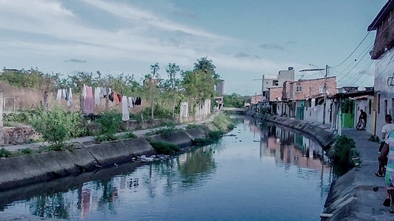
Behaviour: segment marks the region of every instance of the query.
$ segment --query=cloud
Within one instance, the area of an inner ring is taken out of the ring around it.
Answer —
[[[175,10],[174,12],[173,10],[173,15],[178,16],[176,17],[191,19],[195,20],[198,19],[198,15],[194,13],[182,10]]]
[[[239,53],[235,55],[234,56],[234,57],[239,58],[250,58],[257,59],[261,57],[257,55],[252,55],[242,52]]]
[[[86,60],[72,59],[67,59],[69,60],[65,60],[64,62],[68,62],[79,63],[86,63],[87,61]]]
[[[261,44],[259,47],[265,50],[273,50],[284,51],[284,50],[283,46],[275,44]]]

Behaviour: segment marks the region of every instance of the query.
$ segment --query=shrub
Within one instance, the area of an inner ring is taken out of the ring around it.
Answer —
[[[223,132],[223,133],[229,130],[232,130],[234,127],[230,118],[230,117],[223,113],[219,113],[214,119],[212,122],[214,126],[216,126],[219,130]]]
[[[181,129],[176,129],[174,125],[173,127],[166,127],[155,130],[149,131],[151,132],[146,133],[146,136],[159,135],[161,135],[165,137],[168,136],[172,136],[170,135],[177,131]]]
[[[359,155],[358,151],[354,149],[356,148],[355,143],[353,139],[347,136],[343,135],[337,138],[335,143],[328,153],[328,156],[333,160],[334,166],[334,170],[336,171],[337,175],[342,175],[348,171],[350,169],[355,166],[355,162],[353,162],[353,158],[357,159]]]
[[[177,145],[169,143],[163,142],[150,142],[151,145],[158,154],[162,154],[171,155],[175,154],[175,153],[180,151],[180,149]]]
[[[98,133],[95,137],[96,142],[97,141],[104,141],[115,140],[117,139],[115,135],[120,130],[121,122],[122,122],[121,117],[119,113],[115,111],[110,111],[100,115],[102,116],[95,121],[99,124],[100,129]]]
[[[32,121],[32,125],[36,131],[40,133],[45,141],[49,143],[53,150],[62,150],[65,146],[65,141],[70,138],[79,134],[85,129],[80,129],[81,123],[81,118],[79,114],[71,113],[67,113],[62,107],[58,106],[54,106],[50,112],[41,111],[41,112],[33,117]]]
[[[12,153],[4,148],[1,148],[0,151],[0,156],[1,158],[6,157],[4,158],[11,157]]]
[[[186,129],[200,129],[198,128],[204,129],[205,126],[204,125],[194,124],[188,124],[186,127]]]
[[[137,138],[137,136],[131,132],[129,132],[127,133],[120,136],[119,135],[119,139],[127,139],[132,138],[133,139]]]
[[[27,155],[31,154],[34,152],[29,148],[25,148],[21,150],[22,154]]]

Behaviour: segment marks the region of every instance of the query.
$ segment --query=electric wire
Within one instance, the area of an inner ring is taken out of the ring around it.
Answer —
[[[349,76],[349,72],[350,74],[351,72],[363,59],[367,54],[368,54],[370,53],[365,53],[359,61],[354,65],[352,69],[351,69],[343,76],[342,77],[340,80],[337,81],[339,81],[343,80],[348,74]]]
[[[369,35],[370,31],[367,32],[367,33],[361,41],[357,46],[350,54],[348,57],[339,64],[332,67],[333,68],[335,68],[341,65],[349,59],[360,46],[364,41],[367,37]]]

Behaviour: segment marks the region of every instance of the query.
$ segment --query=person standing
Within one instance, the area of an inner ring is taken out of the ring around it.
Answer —
[[[385,115],[385,123],[386,123],[382,128],[382,137],[381,135],[382,141],[379,148],[379,152],[381,152],[384,145],[387,145],[387,139],[390,132],[394,130],[394,124],[393,124],[391,115]],[[385,173],[385,167],[387,163],[387,157],[381,157],[379,160],[379,167],[378,172],[375,173],[376,176],[383,177]]]
[[[385,183],[387,192],[389,196],[390,197],[386,198],[383,204],[385,206],[390,206],[390,213],[394,213],[394,183],[394,131],[392,131],[388,134],[387,138],[385,142],[388,145],[384,145],[382,149],[381,156],[386,157],[387,157],[387,162],[385,178]]]
[[[362,122],[363,124],[360,129],[363,130],[365,129],[367,121],[367,116],[366,112],[361,109],[360,108],[360,112],[361,112],[359,117],[359,121],[360,123]]]

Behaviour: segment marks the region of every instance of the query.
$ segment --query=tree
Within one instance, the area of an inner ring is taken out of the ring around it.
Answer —
[[[194,63],[194,71],[202,70],[206,73],[210,73],[214,75],[216,66],[212,63],[212,60],[208,60],[207,57],[202,57],[201,59],[197,59],[197,63]]]
[[[182,73],[183,78],[182,85],[185,90],[186,94],[191,97],[195,104],[198,104],[202,102],[206,99],[209,98],[213,98],[215,94],[214,86],[216,81],[213,77],[207,74],[203,71],[201,70],[197,70],[199,71],[187,71]]]
[[[176,79],[176,75],[180,70],[179,66],[174,63],[169,63],[166,69],[169,79],[170,93],[173,97],[172,114],[173,118],[175,115],[175,108],[179,90],[179,79]]]
[[[152,121],[154,118],[154,110],[155,94],[156,96],[154,89],[157,88],[158,83],[157,79],[154,79],[159,77],[158,72],[158,71],[160,68],[158,63],[156,63],[150,66],[151,70],[151,75],[150,80],[148,76],[148,80],[149,79],[148,83],[150,87],[150,96],[152,101],[151,106],[151,115]]]

